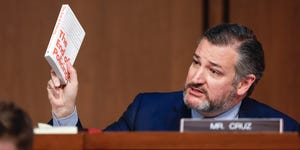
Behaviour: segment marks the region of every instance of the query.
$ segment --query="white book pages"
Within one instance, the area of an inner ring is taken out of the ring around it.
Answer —
[[[54,127],[50,125],[43,123],[38,123],[38,127],[33,129],[33,133],[36,134],[77,134],[78,132],[78,128],[75,126],[62,126],[56,127],[56,126]]]

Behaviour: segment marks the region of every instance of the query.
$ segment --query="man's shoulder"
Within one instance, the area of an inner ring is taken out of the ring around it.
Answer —
[[[288,117],[287,115],[280,111],[268,105],[251,98],[245,98],[242,102],[241,109],[240,107],[240,112],[243,113],[247,114],[251,116],[264,117],[279,117],[281,116]]]
[[[158,105],[165,106],[184,105],[183,100],[183,91],[176,91],[172,92],[151,92],[139,93],[135,98],[133,103],[136,105],[145,106],[147,107],[160,106]]]
[[[183,97],[183,91],[174,91],[170,92],[149,92],[139,93],[138,96],[149,97],[176,97],[180,96],[178,97]]]
[[[156,102],[165,102],[177,100],[182,100],[183,98],[183,91],[175,91],[173,92],[148,92],[140,93],[136,96],[135,100],[143,101],[144,102],[151,101],[151,103]]]
[[[281,118],[284,120],[286,128],[293,128],[297,126],[298,125],[297,121],[292,118],[286,114],[270,106],[253,99],[249,98],[245,98],[242,102],[239,113],[239,117],[244,118]]]

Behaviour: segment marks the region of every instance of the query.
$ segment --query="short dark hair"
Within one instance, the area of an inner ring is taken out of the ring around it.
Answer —
[[[237,44],[237,48],[236,49],[239,56],[238,60],[235,65],[235,69],[236,73],[234,82],[235,84],[240,81],[241,78],[245,77],[250,74],[254,74],[256,77],[256,79],[247,92],[247,96],[250,96],[254,89],[256,85],[261,78],[265,69],[264,53],[262,45],[260,43],[257,39],[253,31],[242,25],[238,24],[222,24],[211,28],[208,30],[201,36],[200,41],[203,39],[207,39],[211,43],[215,45],[224,46],[230,45]]]
[[[28,150],[32,149],[33,137],[33,128],[32,121],[28,114],[20,108],[16,106],[13,102],[4,101],[0,101],[0,140],[5,138],[13,142],[17,148],[17,149],[22,150]]]

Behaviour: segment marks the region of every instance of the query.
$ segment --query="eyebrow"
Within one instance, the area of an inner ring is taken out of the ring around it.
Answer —
[[[220,65],[211,61],[208,62],[213,66],[216,67],[223,69],[224,68]],[[194,54],[193,56],[198,59],[202,58],[201,57],[195,53]]]
[[[224,68],[220,65],[210,61],[209,62],[212,66],[217,67],[222,69]]]

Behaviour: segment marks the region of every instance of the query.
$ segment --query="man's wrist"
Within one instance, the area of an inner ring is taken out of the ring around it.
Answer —
[[[76,125],[78,121],[78,116],[76,106],[75,106],[72,113],[69,115],[65,117],[61,118],[57,118],[56,114],[52,113],[53,125],[54,126],[76,126]]]
[[[74,112],[76,108],[76,106],[64,106],[64,107],[52,109],[52,113],[54,114],[57,119],[61,119],[65,118],[69,116],[73,113],[74,113]],[[53,106],[52,108],[54,108]]]

